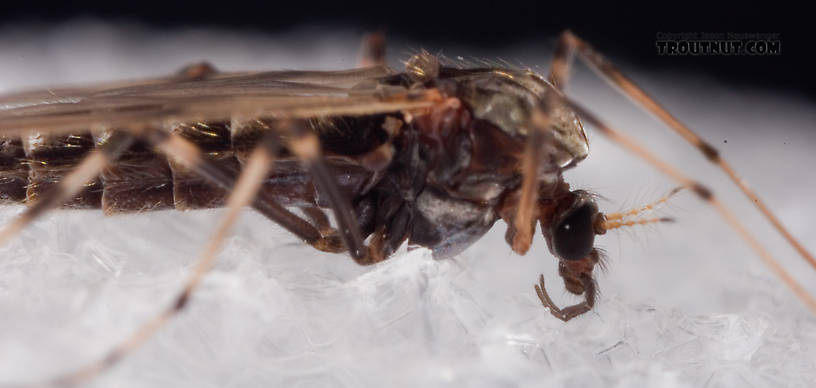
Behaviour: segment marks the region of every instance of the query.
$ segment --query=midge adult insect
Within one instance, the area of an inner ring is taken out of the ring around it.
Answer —
[[[587,140],[580,118],[667,174],[714,206],[812,309],[816,304],[772,259],[707,188],[669,166],[620,132],[610,127],[563,94],[574,53],[699,148],[709,160],[722,166],[804,257],[814,262],[714,150],[637,88],[578,37],[566,32],[561,38],[548,78],[520,69],[451,67],[425,52],[410,59],[403,73],[380,66],[337,72],[219,73],[205,65],[191,66],[173,77],[77,89],[56,89],[10,95],[1,100],[0,128],[6,137],[3,191],[10,200],[26,200],[31,208],[0,232],[0,239],[6,240],[38,215],[55,206],[100,207],[108,213],[227,206],[228,212],[186,287],[174,304],[99,362],[53,382],[78,383],[115,364],[130,349],[145,340],[169,318],[183,308],[212,261],[239,208],[250,205],[315,248],[331,252],[348,252],[360,265],[383,261],[403,242],[431,248],[438,257],[453,256],[487,231],[501,217],[508,225],[507,239],[513,250],[523,255],[530,246],[537,223],[552,253],[559,258],[559,271],[567,290],[584,298],[579,304],[559,309],[549,298],[542,278],[535,291],[553,316],[566,321],[590,310],[595,302],[594,268],[601,258],[594,246],[594,236],[624,225],[667,221],[663,218],[638,218],[650,205],[619,213],[601,213],[591,194],[569,188],[561,174],[588,156]],[[323,210],[327,208],[335,213],[337,228],[333,228]]]

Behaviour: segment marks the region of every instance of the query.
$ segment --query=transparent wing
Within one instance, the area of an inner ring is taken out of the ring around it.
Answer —
[[[300,118],[331,115],[359,115],[424,108],[432,105],[437,94],[431,90],[409,90],[400,86],[383,85],[376,80],[395,73],[385,66],[361,69],[330,72],[308,71],[290,71],[251,73],[229,73],[215,74],[203,80],[187,80],[171,77],[95,85],[77,88],[59,88],[16,93],[0,97],[0,135],[11,135],[21,131],[34,130],[41,132],[65,132],[96,127],[129,127],[175,121],[228,120],[232,118],[277,117]]]

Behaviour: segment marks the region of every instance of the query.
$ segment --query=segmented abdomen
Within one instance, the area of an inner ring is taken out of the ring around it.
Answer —
[[[23,138],[4,138],[0,147],[0,167],[2,165],[0,189],[0,198],[7,201],[33,202],[44,192],[52,188],[64,175],[68,173],[87,152],[94,148],[94,141],[89,133],[73,135],[47,136],[37,133],[33,133]],[[87,183],[85,189],[70,201],[63,205],[68,208],[99,208],[103,191],[100,178]]]
[[[144,144],[137,142],[101,173],[97,179],[87,183],[82,192],[62,206],[66,209],[103,209],[106,214],[126,213],[168,209],[184,210],[224,206],[227,193],[208,182],[182,164],[155,152]],[[108,136],[110,132],[92,134],[87,132],[79,135],[47,135],[31,133],[23,138],[0,138],[0,201],[31,203],[55,185],[79,163],[82,159]],[[194,123],[175,124],[171,131],[194,143],[209,160],[236,177],[260,138],[271,131],[271,121],[251,120],[246,122]],[[286,156],[285,150],[282,158],[277,160],[262,189],[280,205],[306,207],[323,204],[316,192],[310,176],[298,161]],[[366,126],[378,129],[381,118],[376,118],[376,124],[342,126],[348,119],[311,122],[312,128],[320,134],[328,152],[332,149],[371,148],[380,141],[366,130]],[[338,185],[352,200],[370,178],[370,172],[364,170],[350,157],[345,157],[330,151],[329,167],[338,177]]]
[[[135,143],[112,165],[104,169],[97,179],[87,183],[82,192],[63,205],[65,209],[102,209],[108,214],[170,209],[186,210],[190,209],[219,207],[223,205],[226,197],[225,191],[211,185],[181,164],[155,152],[144,144]],[[0,143],[0,199],[13,202],[31,203],[55,185],[79,163],[108,133],[93,134],[87,132],[75,135],[47,135],[32,133],[22,138],[5,138]],[[232,134],[229,123],[186,123],[175,125],[172,131],[193,142],[214,162],[220,166],[237,174],[240,170],[241,159],[246,156],[246,150],[254,144],[258,134],[253,135],[251,130]]]

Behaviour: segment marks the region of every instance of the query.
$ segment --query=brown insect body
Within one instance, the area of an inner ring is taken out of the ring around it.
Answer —
[[[547,93],[558,93],[551,84],[532,72],[496,68],[466,69],[438,66],[435,58],[423,53],[411,60],[407,72],[367,79],[358,83],[410,89],[436,89],[458,103],[434,107],[429,113],[410,118],[399,112],[360,116],[316,117],[305,121],[318,136],[326,162],[340,189],[353,206],[362,236],[381,235],[378,248],[383,259],[391,255],[403,242],[432,249],[436,258],[456,255],[488,231],[500,217],[508,223],[508,243],[512,244],[521,180],[521,159],[530,130],[529,115],[543,104]],[[107,214],[168,209],[183,210],[223,206],[227,192],[214,186],[180,163],[156,153],[137,142],[66,207],[79,208],[102,208]],[[94,136],[28,135],[22,143],[11,139],[4,144],[7,162],[2,173],[12,178],[3,188],[3,195],[12,200],[36,199],[48,186],[43,181],[55,182],[98,143],[103,143],[110,130]],[[552,127],[547,134],[539,169],[538,205],[533,220],[539,220],[551,251],[560,257],[554,245],[552,229],[578,202],[592,200],[571,192],[560,174],[587,156],[586,136],[576,116],[565,108],[553,109]],[[235,177],[263,134],[272,132],[275,119],[253,119],[228,122],[175,123],[170,130],[197,145],[222,170]],[[324,232],[330,229],[327,222],[309,209],[330,207],[324,195],[317,187],[309,170],[284,147],[261,191],[283,206],[301,208],[311,223]],[[583,278],[589,278],[598,255],[593,250],[561,262],[561,273],[573,293],[584,293]],[[390,160],[373,167],[371,155],[386,147]],[[419,65],[424,66],[423,77],[417,77]],[[585,250],[592,247],[592,239],[583,243]],[[19,177],[28,168],[27,181]],[[25,144],[23,158],[18,145]],[[592,219],[599,215],[596,207]]]

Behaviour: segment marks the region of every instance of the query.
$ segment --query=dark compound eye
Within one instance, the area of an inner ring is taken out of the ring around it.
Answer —
[[[553,231],[553,244],[555,249],[555,253],[561,258],[567,260],[577,260],[586,257],[592,251],[595,235],[593,225],[594,218],[597,213],[597,207],[591,203],[586,203],[575,208],[571,209],[559,223]]]

